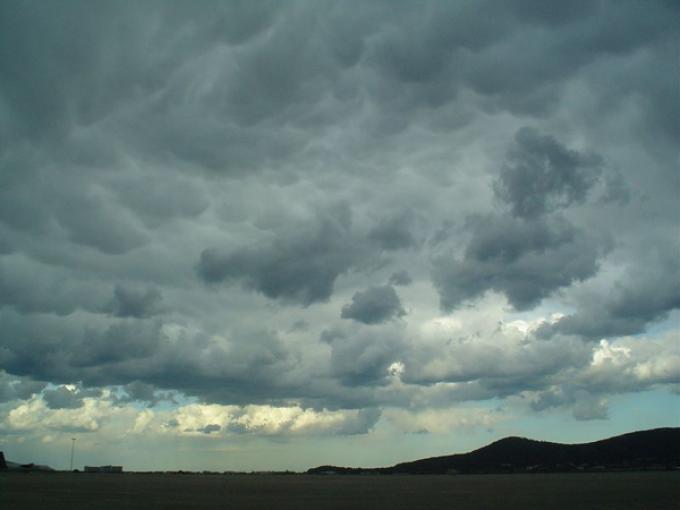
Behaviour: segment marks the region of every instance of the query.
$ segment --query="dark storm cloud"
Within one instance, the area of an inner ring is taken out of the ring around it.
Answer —
[[[243,42],[267,27],[276,14],[276,6],[259,1],[258,6],[205,4],[199,9],[188,9],[184,6],[153,2],[142,6],[124,2],[114,5],[95,6],[84,1],[67,1],[57,6],[28,1],[3,3],[0,19],[0,46],[15,49],[4,53],[1,63],[5,77],[0,88],[12,118],[12,135],[43,139],[48,136],[62,136],[73,124],[88,125],[130,103],[135,94],[148,94],[160,91],[172,72],[184,59],[193,57],[210,45],[224,41]],[[195,29],[199,27],[203,29],[196,37]],[[193,34],[182,34],[181,27]]]
[[[28,317],[6,310],[2,315],[3,328],[0,332],[0,344],[4,347],[0,352],[0,363],[11,373],[31,376],[36,379],[49,380],[56,383],[71,383],[79,380],[89,385],[121,384],[121,373],[128,372],[123,378],[138,379],[131,376],[138,371],[143,373],[149,368],[140,361],[144,359],[150,360],[152,355],[161,347],[162,337],[159,323],[136,321],[121,321],[109,325],[95,324],[81,324],[77,321],[48,315],[33,315]]]
[[[677,235],[677,170],[678,106],[675,74],[678,7],[675,2],[345,2],[53,3],[8,0],[0,9],[0,102],[0,202],[0,364],[12,381],[0,380],[0,396],[8,400],[26,398],[51,383],[121,386],[126,399],[153,404],[176,389],[205,402],[239,403],[304,401],[318,407],[369,406],[343,433],[366,432],[379,418],[375,406],[429,401],[426,392],[441,392],[438,402],[492,398],[559,384],[587,363],[592,344],[579,340],[638,333],[678,308],[677,265],[663,257],[649,261],[639,252]],[[429,260],[443,310],[453,311],[493,290],[504,295],[516,310],[527,310],[551,297],[548,308],[574,312],[542,330],[541,343],[516,344],[501,353],[496,346],[424,345],[419,322],[438,314],[420,299]],[[634,391],[653,383],[626,382],[609,374],[586,379],[577,390],[600,384],[574,415],[581,418],[603,416],[600,399],[608,391]],[[44,394],[50,405],[75,405],[85,397],[62,387]],[[412,282],[419,284],[399,291],[418,310],[403,321],[389,321],[404,312],[393,286]],[[594,298],[574,305],[577,287],[604,279]],[[605,276],[621,267],[631,269],[610,287]],[[390,385],[397,376],[396,361],[407,365],[398,390]],[[672,371],[650,378],[656,384],[676,380]],[[448,227],[430,246],[421,244],[443,225]],[[354,296],[339,320],[340,296]],[[317,337],[335,321],[347,329]],[[434,388],[447,380],[457,382],[456,389]],[[266,302],[238,288],[243,287],[273,300]]]
[[[677,7],[667,2],[655,2],[653,8],[643,2],[590,2],[577,8],[564,7],[568,15],[558,19],[556,10],[548,15],[545,3],[532,2],[504,3],[499,10],[508,14],[508,31],[502,44],[490,45],[471,55],[469,61],[465,61],[464,79],[478,92],[484,94],[500,108],[514,112],[542,116],[552,111],[561,97],[560,88],[570,78],[594,63],[627,55],[642,47],[659,45],[671,39],[676,30],[666,17],[677,15]],[[628,93],[628,84],[618,83],[607,94]],[[503,28],[502,23],[496,23],[498,30]]]
[[[395,318],[403,317],[406,313],[402,306],[398,295],[391,285],[371,287],[363,291],[358,291],[353,295],[351,303],[343,306],[341,313],[341,317],[345,319],[351,319],[366,324],[376,324],[385,322]]]
[[[278,237],[267,245],[238,248],[225,254],[213,249],[203,250],[197,269],[199,276],[207,283],[239,281],[246,287],[257,291],[272,299],[298,303],[307,306],[317,302],[327,301],[331,295],[336,278],[347,271],[360,260],[363,250],[361,242],[352,235],[349,211],[343,207],[333,213],[327,213],[311,224],[303,227],[290,235]]]
[[[69,315],[79,308],[94,311],[103,298],[99,290],[85,282],[69,277],[68,272],[59,271],[36,263],[20,255],[0,258],[0,307],[4,306],[11,307],[22,313],[54,313],[60,315]]]
[[[0,333],[0,362],[10,374],[25,374],[59,383],[82,381],[86,387],[121,386],[126,395],[115,400],[119,402],[142,401],[153,405],[161,400],[173,401],[173,395],[167,390],[174,389],[215,402],[245,404],[286,397],[286,388],[290,391],[289,378],[296,379],[297,358],[290,355],[280,339],[266,332],[242,330],[233,332],[229,347],[211,340],[203,334],[182,335],[177,338],[168,338],[157,321],[117,320],[111,324],[83,326],[61,317],[33,316],[29,322],[18,314],[6,311],[2,315],[3,329]],[[73,396],[79,398],[86,395],[81,393]]]
[[[433,280],[440,295],[443,310],[451,310],[459,306],[464,301],[480,297],[489,290],[503,293],[517,310],[530,309],[556,290],[594,275],[598,268],[598,261],[602,248],[599,243],[561,218],[528,220],[509,217],[486,216],[471,220],[472,237],[461,259],[457,260],[446,257],[435,259],[433,269]]]
[[[98,184],[92,170],[62,159],[58,154],[52,161],[41,148],[31,150],[27,144],[16,144],[0,151],[0,178],[4,184],[0,188],[0,220],[14,231],[45,237],[51,235],[63,242],[64,236],[71,242],[82,247],[89,247],[108,255],[120,255],[147,244],[150,240],[133,215],[120,208],[119,204]]]
[[[162,294],[157,288],[141,289],[132,288],[122,285],[116,285],[114,289],[114,299],[111,308],[112,313],[118,317],[125,317],[144,318],[156,314],[159,310],[162,299]]]
[[[589,190],[600,177],[602,163],[601,158],[595,155],[585,155],[573,150],[568,149],[551,136],[544,135],[531,128],[524,127],[515,134],[515,146],[510,150],[509,159],[494,187],[494,191],[499,198],[509,204],[514,215],[525,218],[533,218],[551,211],[584,201]]]
[[[354,97],[357,88],[350,81],[337,79],[342,70],[359,71],[370,97],[400,123],[400,110],[441,104],[454,100],[461,86],[471,87],[499,108],[544,110],[542,103],[557,101],[559,84],[596,59],[626,53],[669,36],[674,28],[671,3],[601,2],[547,8],[539,2],[457,2],[391,3],[375,2],[348,7],[336,2],[304,2],[284,5],[274,2],[202,3],[200,7],[154,2],[139,5],[125,2],[95,7],[87,2],[63,2],[56,6],[32,2],[4,2],[1,45],[16,49],[4,55],[2,95],[14,121],[2,131],[33,138],[66,133],[73,124],[89,125],[141,98],[154,97],[154,108],[126,125],[156,153],[174,153],[177,157],[217,168],[252,166],[253,161],[265,162],[271,156],[288,154],[299,142],[282,142],[282,152],[269,152],[270,143],[262,143],[260,135],[232,129],[234,124],[249,127],[263,121],[277,124],[282,121],[310,122],[307,106],[320,103],[327,89]],[[263,150],[249,150],[254,144]]]
[[[71,363],[76,366],[85,366],[102,365],[134,359],[147,358],[151,356],[157,351],[160,341],[159,324],[130,322],[121,322],[110,326],[102,332],[85,333],[85,341],[80,350],[71,356]]]

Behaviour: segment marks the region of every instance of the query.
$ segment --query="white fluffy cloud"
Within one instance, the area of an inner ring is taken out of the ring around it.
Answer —
[[[212,404],[188,404],[179,406],[172,410],[160,410],[119,403],[109,394],[101,398],[85,398],[81,407],[74,409],[51,409],[42,397],[37,396],[8,408],[3,424],[11,432],[42,434],[58,432],[67,433],[101,433],[104,437],[117,434],[138,434],[151,436],[173,435],[193,437],[216,432],[219,436],[239,434],[262,436],[330,435],[360,434],[367,433],[376,423],[380,417],[379,410],[316,410],[295,405],[284,407],[262,405],[236,406]]]

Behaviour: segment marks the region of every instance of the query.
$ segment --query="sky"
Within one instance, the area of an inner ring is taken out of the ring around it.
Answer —
[[[111,464],[139,470],[302,470],[321,464],[375,466],[474,449],[508,435],[580,443],[636,430],[680,425],[680,79],[678,1],[327,1],[119,2],[6,0],[0,3],[0,448],[9,460],[68,468],[74,438],[75,466]]]

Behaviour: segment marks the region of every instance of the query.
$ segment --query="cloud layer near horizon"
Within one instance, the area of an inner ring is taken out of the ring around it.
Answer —
[[[6,1],[0,5],[0,381],[0,419],[13,434],[42,428],[95,431],[104,418],[148,406],[150,430],[214,436],[242,432],[271,434],[358,434],[390,419],[411,432],[466,421],[443,416],[458,403],[499,399],[529,415],[563,410],[578,420],[605,419],[610,396],[659,388],[677,392],[680,379],[678,324],[680,301],[678,178],[677,7],[673,2],[287,2],[115,3]],[[253,425],[265,411],[277,417],[266,426]],[[496,419],[480,417],[475,423],[490,425]]]

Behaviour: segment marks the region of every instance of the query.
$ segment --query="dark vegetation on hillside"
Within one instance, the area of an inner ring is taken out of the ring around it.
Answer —
[[[402,463],[390,467],[370,469],[322,466],[308,470],[309,474],[364,474],[369,473],[394,474],[498,473],[513,472],[552,472],[618,470],[680,469],[680,428],[662,428],[652,430],[635,432],[595,442],[582,444],[561,444],[514,437],[505,438],[472,452],[424,459]]]

